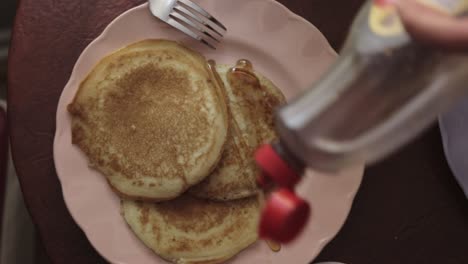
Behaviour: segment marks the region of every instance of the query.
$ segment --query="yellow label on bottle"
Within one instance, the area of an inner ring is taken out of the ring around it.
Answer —
[[[436,10],[446,13],[450,15],[458,15],[466,11],[468,11],[468,0],[418,0],[419,2]]]
[[[404,28],[402,23],[398,15],[395,7],[391,5],[385,5],[373,4],[371,7],[369,19],[369,24],[372,31],[376,34],[381,36],[386,37],[396,36],[404,32]]]
[[[396,9],[393,5],[385,3],[385,0],[375,0],[371,7],[369,19],[369,24],[371,29],[375,34],[386,37],[396,36],[404,32],[404,27],[399,17]],[[439,11],[452,15],[458,15],[468,11],[468,0],[418,0],[420,3]]]

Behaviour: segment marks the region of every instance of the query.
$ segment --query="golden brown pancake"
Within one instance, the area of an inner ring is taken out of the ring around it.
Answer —
[[[135,202],[128,200],[122,200],[122,213],[126,221],[132,230],[141,241],[164,259],[174,263],[182,263],[189,264],[221,263],[232,257],[253,243],[257,240],[257,224],[259,219],[260,197],[253,197],[227,202],[219,202],[199,199],[186,194],[174,200],[160,203]]]
[[[227,135],[228,119],[224,91],[217,86],[203,56],[172,41],[160,40],[146,40],[126,47],[101,60],[81,84],[73,102],[68,107],[72,120],[72,140],[88,157],[90,165],[104,174],[113,189],[123,197],[155,201],[175,198],[191,186],[200,182],[214,169],[221,156]]]
[[[270,81],[254,71],[250,63],[243,61],[239,61],[235,71],[231,66],[218,66],[217,70],[224,84],[228,98],[228,108],[231,115],[229,126],[229,132],[225,150],[219,165],[210,176],[201,183],[191,188],[189,192],[196,196],[216,200],[230,200],[242,198],[253,195],[259,191],[256,182],[257,175],[259,171],[253,158],[255,150],[263,143],[269,143],[277,137],[274,128],[273,116],[275,108],[284,103],[285,99],[280,90]]]

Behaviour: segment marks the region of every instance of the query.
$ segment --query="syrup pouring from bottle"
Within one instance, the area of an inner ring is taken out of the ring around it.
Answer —
[[[291,242],[302,230],[309,218],[311,209],[310,205],[295,194],[294,188],[299,182],[306,167],[316,170],[331,172],[343,169],[355,163],[372,163],[386,156],[415,136],[435,120],[440,112],[445,110],[468,90],[468,55],[455,54],[431,48],[413,40],[405,30],[395,7],[387,0],[374,0],[366,3],[355,20],[340,58],[328,73],[308,91],[278,110],[276,117],[276,127],[280,138],[278,142],[261,147],[256,154],[256,162],[264,172],[259,180],[260,184],[273,183],[279,188],[269,196],[263,211],[259,227],[260,237],[283,243]],[[425,5],[453,16],[466,16],[468,12],[468,0],[419,0]]]

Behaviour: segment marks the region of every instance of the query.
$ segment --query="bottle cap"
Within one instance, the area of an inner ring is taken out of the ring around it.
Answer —
[[[292,241],[304,228],[309,218],[311,209],[308,203],[299,197],[289,189],[283,188],[271,194],[263,210],[259,227],[259,236],[263,239],[267,239],[281,243],[287,243]]]

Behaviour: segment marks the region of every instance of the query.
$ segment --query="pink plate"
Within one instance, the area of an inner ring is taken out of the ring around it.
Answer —
[[[212,50],[178,32],[151,16],[146,4],[127,11],[111,23],[102,34],[87,47],[78,59],[68,83],[64,89],[57,109],[56,130],[54,145],[54,157],[57,173],[61,182],[65,201],[71,214],[98,252],[110,262],[122,264],[152,264],[165,262],[144,246],[133,234],[124,221],[120,214],[118,197],[113,193],[102,176],[88,167],[86,158],[71,142],[70,118],[66,110],[77,90],[80,82],[97,62],[105,55],[130,43],[149,38],[164,38],[179,41],[204,54],[207,58],[214,59],[220,64],[234,64],[238,58],[246,58],[252,61],[255,68],[269,78],[280,87],[288,99],[309,87],[323,74],[336,58],[336,54],[323,36],[315,27],[274,0],[254,0],[244,1],[222,0],[201,0],[197,2],[225,24],[229,31],[217,50]],[[273,253],[264,242],[259,242],[245,250],[230,262],[242,264],[251,263],[307,263],[317,256],[321,249],[334,237],[344,223],[362,178],[363,164],[336,175],[324,175],[312,172],[305,178],[299,187],[299,191],[313,206],[313,216],[303,235],[290,245],[286,246],[278,253]]]

